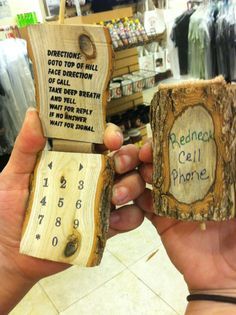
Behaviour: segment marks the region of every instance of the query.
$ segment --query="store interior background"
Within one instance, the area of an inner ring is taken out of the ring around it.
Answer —
[[[125,233],[108,240],[103,260],[99,267],[91,268],[83,268],[74,266],[63,272],[39,281],[10,314],[15,315],[39,315],[43,314],[52,315],[56,314],[71,315],[77,314],[84,315],[127,315],[157,315],[183,315],[187,304],[186,299],[188,291],[182,275],[177,271],[170,261],[156,231],[149,221],[145,220],[139,228],[129,233]],[[43,0],[8,0],[12,16],[0,19],[0,26],[16,24],[16,15],[28,12],[35,12],[40,23],[45,21],[46,15]],[[166,26],[178,16],[187,9],[187,0],[169,0],[164,14]],[[156,86],[143,92],[144,103],[149,104],[156,90]],[[167,82],[175,80],[175,78],[164,78]],[[150,129],[148,125],[146,134],[150,135]]]
[[[16,15],[19,14],[27,12],[36,12],[38,19],[39,22],[43,22],[45,19],[46,14],[45,11],[44,7],[43,0],[31,0],[33,1],[23,0],[20,1],[16,0],[8,0],[8,3],[10,7],[12,13],[11,17],[7,17],[2,19],[0,19],[0,25],[15,25],[16,21]],[[171,9],[185,10],[186,8],[186,0],[177,0],[179,1],[172,0],[168,0],[168,8]]]

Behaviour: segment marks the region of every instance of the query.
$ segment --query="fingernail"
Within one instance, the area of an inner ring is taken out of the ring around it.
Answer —
[[[145,147],[150,147],[148,148],[152,149],[152,140],[150,139],[151,140],[147,140],[147,142],[142,146]]]
[[[123,144],[123,133],[120,131],[118,130],[115,132],[118,137],[119,137]]]
[[[37,113],[37,109],[34,107],[29,107],[26,112],[29,113],[27,112],[31,112],[36,111]]]
[[[114,187],[113,190],[113,199],[112,197],[113,201],[117,204],[120,204],[124,202],[126,202],[128,195],[128,190],[127,188],[123,186],[118,186],[120,187]]]
[[[153,138],[148,138],[146,141],[146,143],[148,143],[152,145],[153,143]]]
[[[131,157],[127,155],[121,154],[117,153],[119,154],[116,154],[114,158],[116,170],[119,172],[125,171],[127,169],[131,162]]]
[[[110,224],[112,224],[116,223],[120,221],[120,216],[118,212],[117,211],[113,211],[112,213],[111,211],[110,220]]]

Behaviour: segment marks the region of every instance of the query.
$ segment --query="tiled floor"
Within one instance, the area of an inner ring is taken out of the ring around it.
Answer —
[[[99,267],[91,268],[86,268],[72,267],[66,271],[40,281],[25,297],[21,302],[9,315],[52,315],[56,314],[69,315],[169,315],[184,314],[186,303],[187,288],[182,277],[170,262],[162,245],[160,239],[151,223],[146,219],[141,226],[134,231],[120,235],[108,240],[106,249],[102,263]],[[156,255],[150,255],[156,251]]]

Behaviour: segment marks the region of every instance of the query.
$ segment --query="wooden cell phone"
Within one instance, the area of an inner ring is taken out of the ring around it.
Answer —
[[[113,160],[107,156],[94,153],[94,144],[102,144],[105,127],[106,106],[108,95],[108,86],[112,71],[113,54],[109,32],[106,28],[100,26],[84,25],[79,26],[42,24],[28,27],[26,32],[29,54],[34,66],[34,74],[36,90],[36,99],[44,135],[52,140],[52,150],[43,152],[39,155],[30,186],[30,195],[23,228],[20,252],[29,255],[40,258],[84,266],[93,266],[99,264],[104,250],[108,229],[108,223],[114,172]]]
[[[174,84],[160,85],[158,91],[153,99],[151,109],[151,120],[153,135],[153,161],[154,165],[153,180],[153,193],[155,212],[159,215],[182,220],[199,221],[204,222],[208,220],[220,221],[235,217],[236,177],[236,143],[235,139],[236,127],[235,88],[224,81],[223,77],[218,77],[212,80],[198,80]]]

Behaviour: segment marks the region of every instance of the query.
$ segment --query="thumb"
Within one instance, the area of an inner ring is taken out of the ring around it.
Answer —
[[[9,161],[7,165],[4,170],[4,173],[19,174],[28,174],[32,173],[36,162],[37,154],[44,148],[46,141],[45,137],[44,139],[41,123],[38,114],[37,110],[34,108],[29,108],[26,114],[24,122],[21,131],[16,139],[14,147]]]

